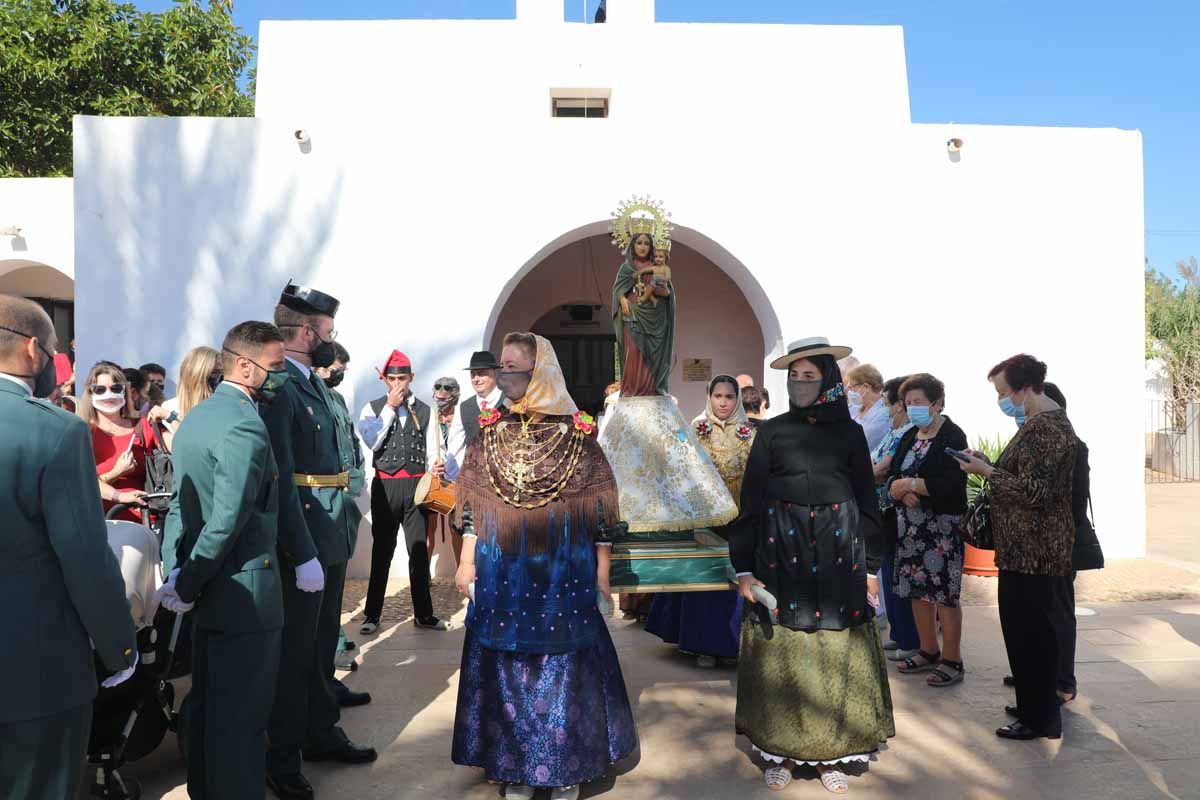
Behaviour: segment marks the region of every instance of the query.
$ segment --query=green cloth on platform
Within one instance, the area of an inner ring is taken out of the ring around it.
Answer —
[[[736,729],[764,753],[804,762],[834,762],[853,756],[873,753],[895,733],[892,703],[883,650],[876,624],[865,624],[842,630],[796,631],[775,624],[772,637],[767,639],[750,603],[746,604],[738,666]]]
[[[84,760],[92,715],[91,703],[37,719],[8,723],[0,722],[0,796],[7,800],[62,800],[75,797]]]

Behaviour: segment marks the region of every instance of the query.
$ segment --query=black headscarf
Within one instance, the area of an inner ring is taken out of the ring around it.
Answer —
[[[833,401],[822,402],[819,398],[815,405],[804,408],[790,407],[789,412],[810,423],[823,423],[850,419],[848,405],[843,389]],[[820,398],[833,391],[842,386],[841,372],[836,360],[830,354],[807,357],[821,372]]]

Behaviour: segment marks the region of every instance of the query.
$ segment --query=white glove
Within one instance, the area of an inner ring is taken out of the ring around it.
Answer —
[[[296,584],[301,591],[315,593],[323,590],[325,581],[324,572],[317,558],[313,558],[297,567],[296,572]]]
[[[176,580],[180,572],[180,568],[175,568],[169,575],[166,582],[155,592],[155,597],[158,604],[177,614],[186,613],[194,608],[194,602],[186,603],[180,598],[175,587]]]
[[[128,680],[134,674],[138,661],[138,655],[135,651],[134,656],[134,663],[129,667],[114,674],[101,682],[103,688],[112,688]]]

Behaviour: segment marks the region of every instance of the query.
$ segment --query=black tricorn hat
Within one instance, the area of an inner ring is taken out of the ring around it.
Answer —
[[[309,314],[320,314],[335,317],[341,302],[329,295],[309,287],[297,285],[290,280],[282,292],[279,299],[279,303],[294,311]]]
[[[502,367],[495,356],[489,351],[477,351],[473,353],[470,360],[470,365],[465,369],[470,370],[498,370]]]

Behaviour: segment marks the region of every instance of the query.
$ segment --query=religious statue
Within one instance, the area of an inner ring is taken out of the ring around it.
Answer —
[[[674,361],[674,343],[677,296],[668,263],[672,227],[660,202],[638,196],[621,204],[612,223],[613,243],[625,253],[613,286],[613,317],[621,384],[618,401],[606,415],[606,424],[599,441],[613,469],[619,494],[620,516],[631,534],[658,532],[687,532],[726,524],[736,516],[736,505],[708,453],[670,395],[668,385]]]

